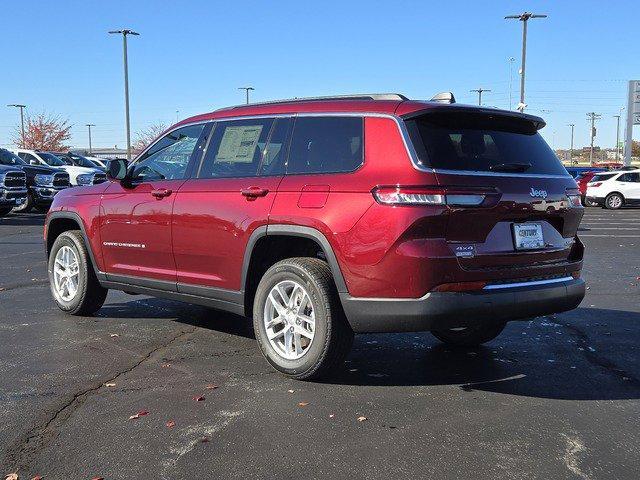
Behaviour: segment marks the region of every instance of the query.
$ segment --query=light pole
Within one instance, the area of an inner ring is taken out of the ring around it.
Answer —
[[[92,153],[92,144],[91,127],[96,125],[94,124],[86,124],[86,125],[88,128],[89,147],[89,154],[91,157]]]
[[[614,115],[613,118],[616,118],[616,142],[615,146],[616,152],[616,161],[619,160],[619,139],[620,125],[620,121],[621,115]]]
[[[127,147],[127,160],[131,161],[131,151],[130,128],[129,101],[128,76],[128,68],[127,45],[127,35],[133,35],[138,36],[140,33],[127,29],[122,30],[112,31],[107,32],[110,34],[121,34],[123,38],[123,50],[124,72],[125,94],[125,107],[126,125]]]
[[[481,106],[482,104],[482,92],[491,92],[491,90],[487,89],[482,89],[484,88],[480,87],[477,89],[470,90],[470,92],[477,92],[478,94],[478,105]]]
[[[15,107],[20,109],[21,127],[21,133],[22,147],[25,147],[25,139],[24,118],[24,108],[26,108],[26,105],[20,104],[9,104],[8,107]]]
[[[245,90],[246,94],[246,104],[249,104],[249,92],[255,90],[253,87],[249,86],[250,87],[238,87],[239,90]]]
[[[591,112],[587,114],[588,119],[591,121],[591,133],[590,138],[591,136],[590,151],[590,166],[593,166],[593,159],[594,139],[596,135],[595,121],[601,117],[600,115],[594,112]]]
[[[571,134],[570,151],[569,155],[570,165],[573,165],[573,160],[572,160],[574,145],[574,130],[575,124],[570,124],[567,126],[571,127]]]
[[[509,61],[509,110],[513,109],[512,108],[512,83],[513,63],[515,62],[515,58],[510,56]]]
[[[525,77],[526,55],[527,27],[528,21],[533,18],[546,18],[547,14],[536,14],[525,12],[522,14],[505,16],[505,19],[516,19],[523,22],[522,58],[521,63],[521,74],[520,97],[520,103],[517,109],[523,112],[526,106],[525,101]]]

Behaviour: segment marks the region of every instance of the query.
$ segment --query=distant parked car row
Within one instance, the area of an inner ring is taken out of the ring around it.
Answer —
[[[624,206],[640,205],[640,168],[630,169],[625,168],[615,171],[594,174],[587,184],[586,189],[585,203],[589,205],[595,205],[610,209],[618,209]]]
[[[34,209],[41,212],[47,211],[52,202],[54,197],[59,191],[72,186],[77,186],[98,184],[106,181],[106,175],[103,167],[82,156],[71,153],[56,153],[22,149],[9,150],[0,148],[0,216],[4,216],[12,210],[16,212],[28,212]]]

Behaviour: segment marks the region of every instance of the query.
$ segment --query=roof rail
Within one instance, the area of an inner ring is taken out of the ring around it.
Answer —
[[[335,101],[348,100],[356,101],[359,100],[387,100],[404,101],[409,99],[402,94],[392,93],[384,93],[380,94],[358,94],[342,95],[293,98],[245,104],[221,108],[216,111],[226,110],[245,107],[246,106],[252,106],[267,105],[285,103],[305,102],[324,101],[328,101],[337,100]]]

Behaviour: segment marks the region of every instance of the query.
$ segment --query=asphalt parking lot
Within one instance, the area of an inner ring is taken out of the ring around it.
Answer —
[[[586,213],[580,233],[587,248],[584,273],[590,289],[579,309],[557,316],[510,324],[500,338],[477,350],[459,351],[443,347],[430,334],[358,335],[345,368],[331,381],[306,383],[289,380],[271,370],[259,353],[249,321],[232,315],[169,301],[112,292],[96,317],[73,318],[60,313],[50,299],[41,237],[43,215],[25,215],[0,218],[0,475],[18,471],[21,479],[41,475],[44,479],[233,478],[441,478],[591,479],[638,478],[640,471],[640,208],[613,212],[591,207]]]

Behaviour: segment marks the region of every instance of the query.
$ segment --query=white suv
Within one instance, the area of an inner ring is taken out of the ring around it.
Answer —
[[[640,205],[640,169],[610,172],[605,172],[595,175],[587,185],[586,201],[602,206],[609,209],[618,209],[626,205]]]
[[[13,152],[21,158],[27,163],[33,165],[42,165],[57,168],[68,173],[70,178],[70,182],[72,186],[83,185],[90,185],[96,183],[100,183],[107,179],[103,172],[96,168],[91,168],[69,165],[53,154],[36,150],[20,149],[13,149]]]

